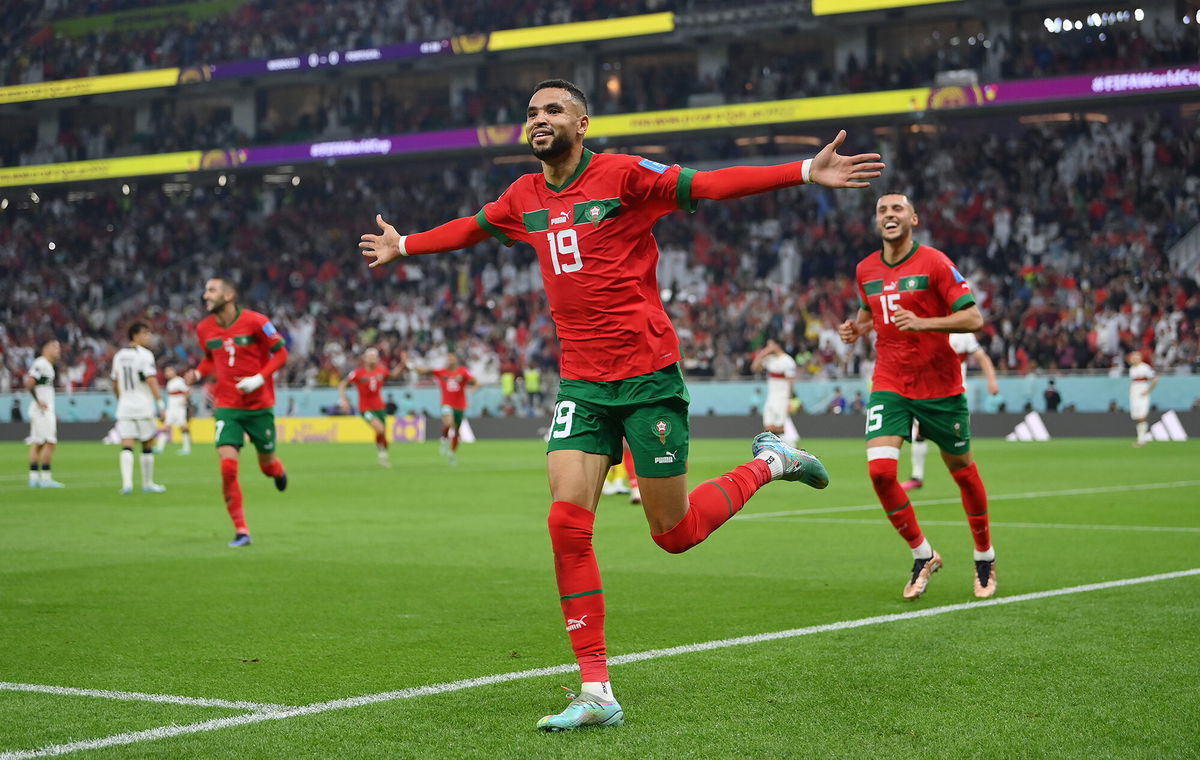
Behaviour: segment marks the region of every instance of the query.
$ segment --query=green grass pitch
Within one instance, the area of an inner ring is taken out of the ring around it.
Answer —
[[[455,469],[438,456],[435,443],[393,446],[393,470],[379,468],[370,445],[282,445],[292,485],[279,495],[245,451],[241,475],[254,546],[239,551],[225,547],[233,532],[221,502],[216,454],[205,445],[186,458],[169,448],[156,465],[167,494],[118,496],[117,448],[66,442],[54,462],[63,491],[26,488],[22,445],[0,444],[8,474],[0,478],[0,747],[0,760],[63,744],[78,758],[908,758],[1200,757],[1200,575],[980,607],[615,665],[611,672],[627,725],[546,736],[533,730],[536,718],[566,706],[558,685],[577,686],[577,673],[558,673],[349,707],[328,704],[297,715],[257,714],[221,703],[195,705],[13,689],[26,684],[297,706],[573,663],[558,606],[545,521],[548,504],[542,443],[509,441],[465,445]],[[684,556],[669,556],[651,543],[641,511],[619,495],[602,499],[596,542],[608,603],[608,643],[611,656],[971,602],[971,544],[954,484],[934,456],[914,504],[927,534],[946,562],[915,604],[899,598],[912,558],[875,503],[860,441],[808,441],[829,467],[833,484],[820,493],[792,483],[770,484],[732,522]],[[1162,443],[1135,450],[1123,439],[1018,444],[984,439],[974,445],[990,493],[1001,597],[1200,568],[1200,443]],[[747,457],[748,441],[698,440],[692,444],[692,482],[721,473]],[[126,734],[129,741],[92,749],[75,743]]]

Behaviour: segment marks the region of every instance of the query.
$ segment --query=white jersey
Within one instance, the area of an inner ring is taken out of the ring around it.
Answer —
[[[48,359],[43,356],[39,356],[34,361],[27,375],[35,380],[33,394],[37,401],[46,405],[48,413],[53,414],[55,403],[55,381],[56,373],[54,367]]]
[[[168,414],[179,415],[186,415],[189,394],[190,390],[186,381],[181,376],[176,376],[167,382],[166,387],[166,391],[168,395],[167,406],[167,410]]]
[[[792,384],[796,376],[797,365],[792,357],[784,353],[778,353],[768,357],[762,362],[763,369],[768,373],[766,404],[788,403],[792,394]]]
[[[1138,398],[1142,398],[1144,393],[1148,392],[1149,388],[1149,384],[1155,376],[1155,372],[1149,364],[1142,362],[1130,367],[1129,371],[1130,381],[1130,395],[1131,399]]]
[[[148,419],[156,416],[154,396],[147,381],[157,375],[153,353],[139,345],[120,349],[113,358],[111,378],[119,386],[119,398],[117,406],[117,419]]]
[[[959,358],[963,379],[966,380],[967,374],[967,360],[972,354],[981,349],[981,346],[974,333],[951,333],[949,336],[950,347],[955,351]]]

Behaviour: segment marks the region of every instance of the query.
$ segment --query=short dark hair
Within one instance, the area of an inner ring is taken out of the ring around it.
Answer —
[[[130,340],[132,340],[136,335],[145,330],[149,330],[149,326],[145,323],[141,322],[135,322],[129,326],[127,333]]]
[[[209,280],[218,280],[224,283],[226,287],[233,291],[235,294],[238,293],[238,288],[234,279],[229,276],[221,274],[209,276]]]
[[[572,82],[564,79],[557,78],[544,80],[536,84],[531,95],[543,89],[555,88],[567,91],[582,107],[585,114],[588,114],[588,102],[586,97],[582,90]]]
[[[906,200],[911,208],[915,211],[915,205],[911,199],[905,191],[897,189],[892,189],[880,194],[877,199],[877,203],[878,205],[878,200],[891,195],[897,195],[905,197]]]

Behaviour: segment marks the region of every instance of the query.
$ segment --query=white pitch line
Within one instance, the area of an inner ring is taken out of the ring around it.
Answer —
[[[993,522],[989,525],[994,528],[1036,528],[1142,532],[1165,532],[1200,533],[1200,527],[1144,526],[1089,524],[1036,523],[1013,522]],[[875,519],[827,518],[795,516],[773,518],[771,522],[817,523],[823,524],[868,525],[879,526],[887,522]],[[920,525],[943,526],[966,526],[965,521],[945,521],[920,519]]]
[[[270,704],[244,701],[235,701],[160,694],[66,687],[48,685],[0,682],[0,691],[32,692],[68,696],[84,696],[120,700],[175,704],[202,707],[211,707],[259,711],[271,711],[287,709],[287,705]]]
[[[181,726],[175,725],[34,749],[0,753],[0,760],[29,760],[33,758],[58,756],[84,750],[118,746],[320,713],[372,704],[457,691],[476,687],[578,671],[577,665],[569,664],[514,672],[316,703],[304,706],[216,719]],[[799,637],[814,634],[929,617],[950,613],[1167,580],[1200,575],[1200,567],[1188,570],[1082,585],[963,603],[740,637],[716,640],[628,654],[610,658],[610,665],[621,665],[672,656]]]
[[[1021,500],[1048,497],[1165,489],[1200,486],[1200,480],[1181,481],[1070,489],[1009,494],[988,494],[989,501]],[[872,510],[881,509],[879,502],[868,504],[760,513],[742,511],[736,515],[734,519],[760,519],[790,516]],[[960,503],[960,497],[936,499],[914,499],[916,506]]]

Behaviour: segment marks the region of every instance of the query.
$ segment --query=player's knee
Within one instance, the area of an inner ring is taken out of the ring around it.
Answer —
[[[587,551],[591,546],[593,516],[581,513],[589,511],[575,504],[562,501],[553,501],[547,519],[548,528],[554,553],[558,555],[574,554]]]
[[[875,447],[868,450],[868,465],[869,475],[873,484],[877,488],[884,487],[897,481],[898,469],[899,449],[894,447]]]
[[[149,454],[153,453],[152,445],[143,443],[141,450],[142,454]]]
[[[665,551],[672,554],[680,554],[687,551],[698,543],[680,531],[671,530],[664,533],[656,534],[651,534],[652,540],[661,548]]]

